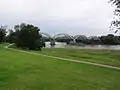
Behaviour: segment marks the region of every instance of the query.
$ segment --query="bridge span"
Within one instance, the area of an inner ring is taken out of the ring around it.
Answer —
[[[72,36],[68,34],[64,33],[60,33],[53,36],[50,35],[46,33],[42,32],[39,33],[43,36],[42,37],[43,41],[45,42],[49,41],[52,47],[53,46],[55,45],[55,42],[64,42],[68,44],[76,44],[78,42],[84,43],[85,42],[88,40],[100,40],[99,37],[95,36],[86,37],[85,35],[78,35]]]

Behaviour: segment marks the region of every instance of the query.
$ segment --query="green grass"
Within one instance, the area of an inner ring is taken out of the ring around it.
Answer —
[[[4,45],[0,45],[0,90],[120,90],[120,70],[111,69],[94,66],[90,65],[77,63],[66,61],[62,61],[45,57],[34,55],[32,55],[20,52],[17,52],[9,50],[3,48]],[[51,50],[46,49],[41,53],[44,53]],[[62,49],[59,49],[61,52],[62,53]],[[63,54],[61,54],[63,56],[64,52]]]
[[[46,48],[45,50],[44,48],[42,52],[38,52],[36,53],[41,53],[43,54],[55,56],[64,58],[68,58],[78,60],[90,62],[104,64],[108,65],[117,66],[119,67],[120,65],[120,51],[106,50],[87,50],[81,49],[83,50],[79,49],[72,49],[56,48]]]

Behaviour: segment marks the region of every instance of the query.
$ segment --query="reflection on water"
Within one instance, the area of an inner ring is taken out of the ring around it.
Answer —
[[[56,48],[67,48],[80,49],[102,49],[115,50],[120,50],[120,45],[92,45],[78,46],[68,45],[65,43],[58,42],[54,43],[57,44],[53,47]],[[46,42],[46,48],[51,48],[50,42]]]
[[[55,41],[56,46],[55,44],[54,48],[65,48],[67,46],[66,43],[56,42]],[[51,48],[50,42],[46,42],[46,48]]]

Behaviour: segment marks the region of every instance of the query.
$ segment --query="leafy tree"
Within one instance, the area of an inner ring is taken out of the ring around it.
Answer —
[[[9,33],[6,37],[6,42],[13,43],[15,43],[17,36],[17,32],[14,32],[14,31],[10,29],[9,32]]]
[[[115,36],[111,34],[106,35],[108,36],[101,36],[100,38],[101,40],[101,44],[110,45],[116,45],[120,44],[120,41],[119,36]]]
[[[23,24],[23,23],[20,25],[15,25],[15,27],[14,27],[16,31],[17,37],[15,43],[17,47],[27,48],[30,49],[34,50],[41,49],[41,48],[43,45],[42,39],[40,34],[39,33],[40,29],[39,28],[29,24]]]
[[[6,26],[1,26],[0,29],[0,43],[5,41],[6,31]]]
[[[110,28],[115,30],[115,34],[116,33],[120,30],[120,0],[110,0],[111,3],[113,3],[111,4],[115,6],[114,15],[115,15],[114,19],[111,23],[111,24]]]

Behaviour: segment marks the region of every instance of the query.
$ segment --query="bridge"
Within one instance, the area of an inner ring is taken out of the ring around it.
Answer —
[[[46,33],[42,32],[39,33],[43,36],[42,37],[43,41],[45,42],[49,41],[52,47],[53,46],[55,45],[55,42],[66,42],[68,44],[75,44],[79,42],[82,43],[86,42],[88,40],[93,40],[100,41],[100,38],[96,36],[93,36],[87,37],[84,35],[78,35],[72,36],[68,34],[64,33],[60,33],[53,36],[50,35]]]

